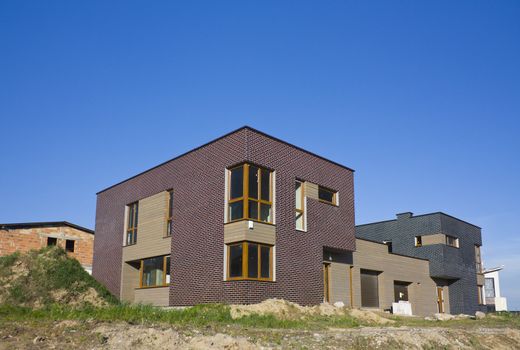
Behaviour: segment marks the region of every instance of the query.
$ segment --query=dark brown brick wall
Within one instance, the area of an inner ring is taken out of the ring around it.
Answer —
[[[271,297],[283,298],[303,304],[315,304],[321,302],[323,293],[322,254],[324,246],[346,250],[355,250],[354,220],[353,173],[349,170],[250,129],[243,128],[225,137],[100,193],[97,202],[94,276],[103,283],[115,294],[119,295],[121,258],[124,224],[124,208],[126,204],[173,187],[175,204],[173,216],[172,255],[172,284],[170,290],[170,305],[186,305],[208,302],[251,303]],[[227,282],[223,281],[224,180],[225,168],[243,161],[247,161],[276,170],[276,282],[239,281]],[[302,179],[332,188],[339,191],[339,208],[308,199],[308,232],[296,231],[294,227],[294,182],[296,178]]]

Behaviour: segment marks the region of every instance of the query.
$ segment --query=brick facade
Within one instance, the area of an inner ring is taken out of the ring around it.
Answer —
[[[121,268],[125,205],[172,188],[174,199],[171,265],[170,305],[188,305],[211,302],[252,303],[273,297],[282,298],[302,304],[317,304],[323,301],[322,259],[324,247],[349,251],[355,251],[354,219],[353,171],[349,169],[250,128],[245,127],[132,178],[98,193],[97,202],[93,274],[99,281],[106,285],[113,294],[120,295]],[[224,251],[225,169],[243,162],[249,162],[275,171],[275,215],[276,231],[275,258],[276,280],[272,282],[248,281],[223,281]],[[339,206],[334,206],[307,198],[307,232],[296,231],[294,217],[295,199],[294,188],[296,179],[312,182],[339,191]]]
[[[476,226],[442,213],[437,213],[414,216],[410,213],[398,214],[397,220],[391,220],[356,226],[356,237],[377,241],[391,241],[394,253],[415,257],[428,259],[430,263],[430,276],[436,280],[446,280],[449,284],[449,297],[450,313],[455,314],[463,313],[468,314],[473,314],[477,311],[484,311],[485,307],[478,304],[477,277],[475,251],[475,245],[482,245],[481,229]],[[415,236],[422,236],[433,235],[442,234],[453,236],[459,238],[459,248],[452,247],[445,244],[435,244],[415,247]]]
[[[17,224],[0,225],[0,256],[12,254],[17,251],[24,252],[34,249],[39,249],[47,246],[48,237],[52,237],[57,238],[57,245],[65,249],[66,239],[74,240],[74,252],[69,252],[69,255],[77,259],[85,267],[91,267],[93,258],[94,235],[92,231],[77,228],[59,224],[34,226],[28,223],[25,227]]]

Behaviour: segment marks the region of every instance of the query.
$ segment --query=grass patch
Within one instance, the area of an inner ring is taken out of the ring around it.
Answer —
[[[0,304],[0,322],[27,321],[92,320],[110,322],[126,322],[132,324],[164,324],[199,327],[237,325],[243,327],[289,329],[322,329],[330,326],[348,328],[360,325],[356,320],[348,316],[336,317],[328,317],[320,316],[312,317],[302,320],[284,320],[271,315],[250,315],[237,319],[231,317],[229,306],[220,304],[207,304],[181,309],[163,309],[146,305],[139,305],[121,304],[104,307],[96,307],[88,306],[80,308],[73,308],[57,304],[53,304],[40,309],[33,309],[21,306]]]
[[[5,303],[24,306],[41,305],[51,304],[58,301],[53,293],[60,290],[71,296],[79,296],[90,288],[93,288],[101,299],[111,304],[118,304],[117,299],[111,295],[109,291],[86,272],[78,261],[70,257],[61,247],[46,247],[39,250],[32,250],[24,254],[16,253],[0,258],[0,298]],[[16,269],[12,268],[16,265]]]

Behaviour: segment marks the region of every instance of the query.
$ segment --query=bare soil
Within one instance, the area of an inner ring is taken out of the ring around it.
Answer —
[[[184,328],[162,325],[143,326],[124,323],[110,323],[91,321],[69,321],[34,323],[23,322],[4,325],[0,328],[0,350],[9,349],[143,349],[225,349],[229,350],[240,349],[336,349],[520,349],[520,330],[509,328],[452,328],[430,327],[421,328],[399,327],[364,327],[344,329],[334,328],[319,331],[246,328],[234,326],[202,329]]]

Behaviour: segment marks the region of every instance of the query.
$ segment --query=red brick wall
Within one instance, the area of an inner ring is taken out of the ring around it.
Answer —
[[[61,226],[59,227],[51,227],[29,228],[18,229],[0,230],[0,256],[11,254],[17,251],[24,252],[34,249],[39,249],[47,246],[47,236],[58,237],[57,244],[65,249],[65,239],[68,237],[76,238],[75,243],[75,251],[68,254],[79,260],[82,265],[92,266],[93,251],[94,235],[68,226]]]
[[[119,296],[124,213],[125,205],[173,187],[175,204],[173,216],[172,253],[172,283],[170,289],[170,305],[186,305],[207,302],[253,303],[271,297],[283,298],[303,304],[315,304],[321,302],[323,297],[322,256],[324,246],[351,251],[355,249],[354,220],[353,173],[349,170],[247,128],[237,131],[212,143],[100,193],[97,201],[95,254],[93,274],[115,294]],[[244,161],[248,161],[275,170],[276,174],[276,282],[239,281],[223,282],[223,258],[224,180],[225,168]],[[339,191],[340,205],[336,207],[308,199],[308,232],[296,231],[294,221],[294,182],[296,178],[326,186]]]

